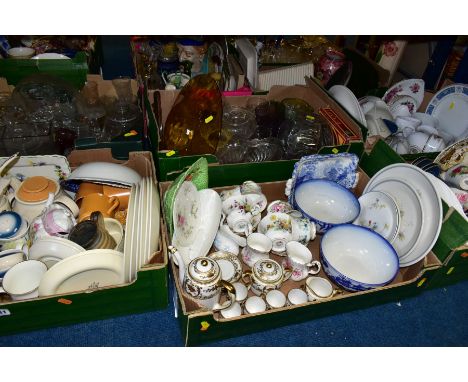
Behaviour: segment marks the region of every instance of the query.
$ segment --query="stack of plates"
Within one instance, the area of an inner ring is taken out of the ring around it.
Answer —
[[[397,204],[400,215],[400,224],[396,238],[392,243],[399,257],[401,267],[409,266],[423,259],[431,250],[438,238],[442,224],[443,212],[439,193],[427,173],[413,165],[405,164],[394,164],[383,169],[373,176],[365,188],[363,194],[372,191],[381,191],[391,196]]]
[[[129,201],[129,205],[127,215],[124,252],[124,268],[125,282],[131,282],[135,280],[137,275],[137,271],[144,265],[148,263],[153,253],[158,250],[160,225],[160,213],[159,194],[156,185],[150,177],[145,177],[138,183],[132,186]]]

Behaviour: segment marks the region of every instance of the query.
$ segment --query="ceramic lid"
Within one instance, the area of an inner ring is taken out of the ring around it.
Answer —
[[[56,183],[52,180],[42,176],[34,176],[28,178],[24,180],[19,189],[16,196],[22,201],[27,202],[37,202],[47,200],[49,193],[53,193],[56,194],[58,187]]]
[[[282,268],[276,261],[269,259],[265,259],[259,261],[255,263],[253,269],[253,273],[257,279],[265,283],[275,283],[282,279],[283,273]]]
[[[21,226],[22,222],[22,218],[18,213],[11,211],[4,211],[0,213],[0,239],[5,239],[13,237],[17,233]]]
[[[191,261],[188,266],[188,270],[189,278],[197,282],[204,283],[209,283],[217,279],[220,274],[220,270],[218,264],[213,260],[206,257],[199,257]]]

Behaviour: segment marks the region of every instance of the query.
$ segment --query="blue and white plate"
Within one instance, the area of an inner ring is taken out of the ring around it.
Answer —
[[[462,139],[468,136],[468,85],[462,84],[454,84],[442,89],[432,98],[427,107],[425,112],[438,120],[439,124],[439,131],[442,137],[448,144]]]

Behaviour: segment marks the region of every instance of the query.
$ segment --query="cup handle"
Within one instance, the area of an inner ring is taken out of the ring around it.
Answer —
[[[119,199],[115,196],[114,196],[109,199],[109,203],[111,204],[110,208],[106,211],[107,215],[111,216],[113,211],[114,211],[119,207],[120,203]]]
[[[227,291],[228,295],[228,299],[222,304],[217,303],[213,308],[213,312],[229,308],[235,301],[236,299],[236,294],[234,286],[230,283],[224,280],[220,280],[218,283],[218,286]]]
[[[307,264],[307,267],[310,268],[308,272],[309,274],[314,275],[318,274],[320,272],[321,268],[321,264],[320,262],[316,260],[317,261],[313,261]]]
[[[248,286],[252,283],[252,272],[251,270],[247,270],[243,272],[241,278],[245,285]]]
[[[283,282],[288,280],[291,276],[293,272],[293,269],[287,266],[284,269],[284,275]]]

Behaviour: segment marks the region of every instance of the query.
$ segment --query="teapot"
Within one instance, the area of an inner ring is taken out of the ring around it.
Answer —
[[[182,286],[184,293],[196,300],[197,303],[210,310],[217,311],[229,308],[236,299],[235,290],[232,284],[221,279],[221,273],[220,268],[216,261],[207,257],[199,257],[192,260],[186,267],[181,255],[174,246],[169,246],[169,250],[173,258],[178,265],[179,269],[179,280]],[[227,291],[228,295],[228,299],[220,305],[219,300],[220,296],[223,289]]]
[[[79,209],[73,199],[66,195],[64,191],[60,187],[57,181],[43,176],[33,176],[25,179],[22,183],[12,178],[10,184],[15,191],[10,197],[12,210],[18,213],[30,222],[37,216],[41,214],[48,203],[49,198],[49,194],[53,194],[54,202],[64,204],[72,213],[75,217],[78,215]]]

